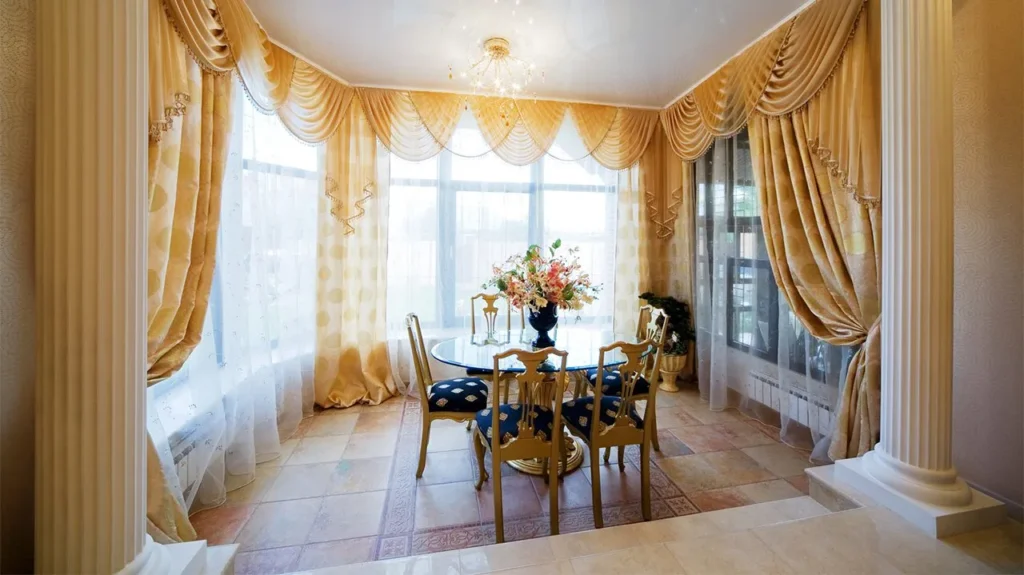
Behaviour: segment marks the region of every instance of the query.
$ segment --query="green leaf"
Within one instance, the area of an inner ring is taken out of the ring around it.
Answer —
[[[558,249],[560,246],[561,248],[562,242],[560,238],[555,240],[555,241],[552,245],[552,250]]]

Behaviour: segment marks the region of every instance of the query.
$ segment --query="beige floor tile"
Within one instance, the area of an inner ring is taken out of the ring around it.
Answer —
[[[625,472],[620,471],[617,464],[606,465],[602,463],[599,468],[599,473],[602,504],[604,506],[641,500],[641,482],[640,471],[631,464],[627,463]],[[583,472],[588,481],[593,484],[591,470],[588,466]]]
[[[232,543],[248,519],[256,509],[256,505],[233,505],[228,504],[215,508],[205,510],[188,517],[197,534],[198,539],[204,539],[211,545],[219,545]]]
[[[309,544],[302,547],[301,554],[295,566],[296,570],[306,570],[345,565],[362,562],[371,561],[374,549],[377,543],[377,537],[364,538]]]
[[[301,552],[301,546],[291,546],[264,550],[240,553],[235,557],[234,574],[239,575],[269,575],[289,573],[294,570],[295,565]]]
[[[704,514],[704,516],[723,532],[732,532],[751,529],[783,522],[820,516],[828,514],[828,510],[809,497],[804,496],[798,498],[788,499],[750,505]]]
[[[377,405],[361,404],[360,407],[360,413],[374,413],[395,412],[399,412],[403,411],[405,404],[405,398],[401,396],[397,396],[388,399]]]
[[[785,478],[785,480],[796,488],[800,492],[805,495],[809,495],[809,479],[805,472],[797,475]]]
[[[286,463],[287,466],[335,462],[342,457],[351,436],[331,436],[327,437],[308,437],[301,439]]]
[[[547,539],[542,538],[516,542],[472,548],[459,551],[461,575],[469,575],[541,565],[554,562],[555,558]]]
[[[800,474],[805,469],[814,465],[807,456],[783,444],[776,444],[742,449],[742,451],[778,477],[786,477]]]
[[[278,467],[286,464],[288,460],[298,445],[301,438],[297,437],[294,437],[282,442],[280,451],[277,457],[268,461],[259,464],[259,466],[268,467]]]
[[[748,423],[743,421],[737,421],[733,422],[718,424],[713,427],[733,445],[737,448],[743,448],[777,444],[779,442],[766,435],[756,428]]]
[[[428,453],[423,475],[418,481],[418,484],[425,485],[469,481],[474,478],[471,457],[475,457],[467,450],[460,451],[449,451]]]
[[[610,527],[557,536],[549,539],[552,550],[557,560],[571,559],[584,556],[641,545],[643,541],[639,539],[638,531],[627,524],[626,526]]]
[[[701,404],[699,405],[687,405],[683,407],[686,412],[703,424],[709,425],[727,423],[739,421],[743,422],[746,418],[735,409],[730,409],[719,411],[712,411],[707,404]]]
[[[980,561],[1002,573],[1024,573],[1024,531],[1020,522],[1009,520],[1002,525],[988,529],[955,536],[942,540],[947,544],[968,555]]]
[[[496,575],[576,575],[571,563],[571,561],[558,561],[542,564],[492,572]]]
[[[849,574],[896,574],[901,572],[880,553],[879,534],[868,516],[859,514],[862,510],[854,510],[809,519],[758,528],[752,532],[760,539],[796,573],[820,573],[839,570]]]
[[[240,552],[303,544],[312,527],[321,506],[321,500],[313,498],[260,504],[235,540],[240,544]]]
[[[393,412],[364,412],[359,415],[353,433],[365,434],[370,433],[397,433],[399,427],[401,423],[402,413],[397,411]]]
[[[378,534],[386,497],[386,491],[379,491],[355,494],[347,494],[324,497],[322,505],[307,539],[308,544],[327,541],[363,537]]]
[[[684,408],[677,406],[663,406],[659,404],[657,411],[657,425],[659,429],[673,429],[675,428],[701,424],[701,422],[688,413]]]
[[[739,487],[733,487],[729,488],[717,489],[697,492],[689,494],[690,499],[701,512],[708,512],[721,510],[744,506],[755,503],[739,491]]]
[[[456,422],[456,426],[438,426],[442,421],[436,421],[432,423],[432,427],[428,443],[428,453],[436,452],[462,450],[471,449],[471,432],[466,431],[465,424]]]
[[[348,443],[341,459],[361,459],[383,457],[393,457],[397,440],[397,432],[385,433],[355,434],[348,437]]]
[[[306,431],[304,437],[326,436],[339,435],[347,435],[352,433],[361,414],[353,413],[349,413],[342,410],[328,410],[319,414],[312,418],[312,422]]]
[[[584,473],[577,471],[567,475],[559,482],[558,493],[558,504],[560,510],[574,509],[592,506],[592,499],[591,484]],[[548,486],[541,477],[529,476],[535,491],[544,509],[548,508],[549,493]]]
[[[392,462],[392,457],[380,457],[379,458],[357,459],[343,459],[335,464],[326,491],[326,495],[386,490],[388,486]]]
[[[761,467],[752,459],[739,450],[730,450],[661,459],[658,464],[665,473],[687,494],[695,492],[721,488],[774,479],[775,477],[767,470]]]
[[[773,480],[769,481],[742,485],[734,488],[744,495],[753,503],[761,503],[778,500],[800,497],[805,495],[785,480]]]
[[[263,498],[264,502],[276,501],[314,497],[322,497],[326,492],[334,469],[335,463],[322,463],[324,464],[301,465],[291,465],[283,467],[272,485],[267,491]]]
[[[703,453],[735,449],[733,443],[716,426],[704,425],[694,425],[669,430],[674,435],[695,453]]]
[[[503,516],[506,521],[526,517],[538,517],[543,513],[547,513],[549,506],[548,500],[539,501],[531,480],[528,476],[520,474],[502,478]],[[493,481],[487,480],[478,494],[481,522],[493,522],[495,515],[493,492]]]
[[[706,513],[698,513],[691,515],[667,519],[654,522],[643,522],[632,525],[638,529],[639,539],[650,543],[686,540],[720,534],[724,532]]]
[[[416,531],[450,526],[478,523],[480,519],[477,503],[477,492],[472,481],[434,485],[418,486],[416,495],[415,524]]]
[[[255,475],[255,479],[247,485],[227,493],[227,504],[234,505],[244,505],[260,503],[265,493],[273,483],[282,467],[265,463],[256,466]]]
[[[671,551],[682,568],[682,572],[691,575],[700,575],[717,573],[735,575],[780,575],[791,571],[786,563],[772,552],[768,546],[750,532],[737,533],[666,543],[666,548]]]
[[[310,571],[306,575],[427,575],[436,574],[453,575],[459,573],[459,551],[454,551],[426,555],[350,565],[333,568]]]
[[[592,575],[621,575],[629,573],[660,574],[677,574],[681,572],[681,567],[671,552],[663,544],[652,544],[639,546],[593,555],[571,559],[574,572]]]

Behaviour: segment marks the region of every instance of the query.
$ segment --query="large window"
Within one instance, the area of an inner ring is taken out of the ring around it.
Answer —
[[[749,138],[745,130],[721,145],[715,153],[709,152],[697,162],[697,257],[707,264],[697,266],[699,288],[708,294],[714,293],[715,281],[725,281],[723,296],[715,303],[724,309],[724,335],[728,346],[784,366],[797,373],[805,373],[819,381],[825,381],[830,371],[837,371],[841,363],[841,349],[829,345],[808,334],[780,296],[765,246],[756,186],[753,178]]]
[[[566,125],[550,153],[566,161],[547,156],[529,166],[513,166],[487,151],[482,135],[471,120],[463,119],[447,148],[436,157],[423,162],[408,162],[391,155],[388,282],[389,320],[394,330],[406,313],[417,312],[424,327],[439,329],[464,327],[469,322],[469,299],[492,274],[492,267],[532,244],[547,245],[560,238],[566,247],[578,247],[581,264],[604,289],[596,303],[579,314],[582,321],[601,323],[611,322],[617,174],[596,164],[593,160],[570,161],[581,146],[573,145],[574,127]]]

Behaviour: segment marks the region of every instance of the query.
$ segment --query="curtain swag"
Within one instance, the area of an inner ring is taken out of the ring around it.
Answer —
[[[331,77],[272,42],[242,0],[162,0],[165,9],[151,18],[151,68],[155,74],[176,57],[167,32],[173,30],[186,46],[188,55],[210,72],[237,71],[249,99],[261,112],[278,114],[285,126],[300,140],[316,145],[325,142],[340,129],[354,100],[358,100],[371,129],[389,151],[406,160],[421,161],[445,149],[464,110],[471,110],[492,152],[513,165],[531,164],[548,151],[564,118],[569,112],[590,156],[609,169],[622,170],[637,163],[659,130],[674,154],[687,162],[701,157],[716,137],[728,137],[743,128],[754,114],[777,117],[807,106],[832,76],[862,15],[866,0],[820,0],[763,37],[665,110],[658,110],[542,100],[512,100],[456,94],[353,87]],[[878,206],[877,196],[855,192],[859,184],[848,167],[852,161],[841,144],[850,134],[811,134],[814,152],[840,182],[870,209]],[[156,139],[186,103],[176,97],[186,91],[170,80],[157,83],[150,96],[151,132]],[[671,238],[679,191],[645,191],[646,216],[657,221],[657,238]]]

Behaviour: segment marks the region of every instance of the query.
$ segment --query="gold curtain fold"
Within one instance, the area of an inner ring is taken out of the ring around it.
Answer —
[[[389,151],[404,159],[411,161],[421,161],[437,155],[451,138],[463,110],[464,96],[453,94],[422,92],[409,92],[372,88],[356,88],[360,103],[372,130]]]
[[[567,105],[561,102],[538,100],[528,100],[516,101],[508,98],[470,97],[469,104],[482,134],[490,149],[506,162],[519,166],[531,164],[544,155],[554,141],[561,126]]]
[[[150,178],[149,185],[148,248],[147,379],[152,383],[167,378],[179,369],[200,339],[212,282],[222,187],[227,156],[233,82],[229,76],[219,76],[203,70],[194,62],[188,62],[188,73],[192,103],[185,112],[180,125],[171,130],[158,142],[151,143],[149,151]]]
[[[163,18],[166,10],[166,18],[174,27],[191,56],[203,67],[209,71],[222,73],[231,71],[235,65],[226,37],[225,31],[217,17],[216,0],[156,0],[164,6],[162,11],[154,5],[150,11],[151,18],[155,13]]]
[[[316,360],[314,374],[316,402],[325,407],[346,407],[360,402],[379,403],[398,392],[391,375],[387,352],[385,317],[388,222],[387,166],[378,166],[377,139],[361,108],[360,101],[355,100],[336,134],[327,141],[325,191],[319,210],[317,264],[318,270]]]
[[[254,106],[266,113],[276,111],[286,100],[291,84],[296,58],[286,50],[271,42],[265,31],[254,18],[244,0],[216,0],[217,14],[224,27],[226,39],[237,71],[247,93]]]
[[[693,296],[695,255],[695,211],[694,164],[669,155],[666,160],[665,173],[666,189],[672,201],[670,211],[674,212],[670,223],[667,219],[664,224],[673,226],[673,233],[665,240],[667,252],[664,256],[669,265],[666,272],[667,294],[689,305],[691,309],[691,328],[694,320],[693,312],[694,302]],[[695,342],[690,342],[686,360],[679,374],[684,382],[692,380],[694,374],[696,350]]]
[[[790,113],[804,105],[816,94],[834,71],[844,52],[866,0],[819,0],[772,31],[723,66],[691,91],[661,112],[661,124],[675,153],[685,160],[694,161],[705,153],[715,138],[731,136],[749,122],[751,114],[778,115]]]
[[[601,164],[609,169],[622,170],[634,165],[640,160],[658,126],[658,110],[617,107],[578,103],[571,105],[570,109],[578,132],[588,152]]]
[[[148,29],[149,35],[148,55],[149,77],[149,107],[148,111],[149,127],[149,137],[151,142],[161,139],[166,131],[170,130],[174,122],[174,118],[183,115],[191,96],[189,92],[188,76],[185,71],[188,58],[185,47],[179,39],[170,21],[161,7],[160,0],[150,0]]]
[[[775,278],[789,306],[810,334],[834,345],[862,345],[851,361],[839,409],[839,420],[830,451],[832,459],[858,456],[871,449],[878,438],[879,421],[880,357],[879,315],[880,309],[881,222],[876,200],[880,197],[880,143],[877,102],[873,95],[878,84],[871,65],[870,31],[865,16],[856,28],[841,61],[831,79],[807,105],[785,116],[754,115],[749,122],[752,161],[759,194],[767,249]]]
[[[295,59],[291,85],[286,101],[277,109],[278,116],[289,131],[303,141],[314,144],[324,142],[336,132],[346,117],[355,95],[354,89],[331,78],[307,62]]]

